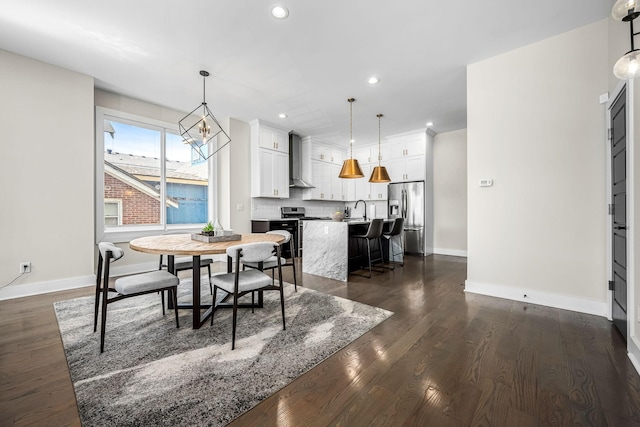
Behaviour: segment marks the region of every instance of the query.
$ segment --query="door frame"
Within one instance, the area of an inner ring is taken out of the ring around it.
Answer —
[[[633,80],[627,81],[619,81],[615,89],[606,102],[606,189],[607,207],[611,202],[611,186],[612,182],[611,171],[611,143],[608,129],[611,129],[611,108],[621,92],[626,88],[626,122],[627,144],[626,151],[627,193],[626,208],[628,233],[627,238],[627,340],[628,349],[632,339],[636,346],[640,345],[635,333],[634,321],[637,315],[635,307],[635,269],[634,236],[635,232],[634,209],[634,131]],[[613,235],[612,230],[613,220],[612,215],[607,215],[607,280],[612,280],[612,241]],[[613,292],[607,289],[607,318],[612,321],[612,312]]]

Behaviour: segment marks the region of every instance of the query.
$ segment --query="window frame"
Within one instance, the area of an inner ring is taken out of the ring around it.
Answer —
[[[104,149],[105,143],[104,120],[111,120],[161,132],[160,169],[160,200],[166,200],[166,145],[165,140],[166,132],[180,134],[177,123],[171,123],[103,107],[96,106],[95,111],[95,203],[95,234],[96,242],[126,243],[136,238],[140,237],[179,232],[189,233],[201,230],[205,223],[193,224],[166,224],[166,209],[160,209],[160,224],[142,225],[133,225],[104,226],[104,204],[106,200],[104,196]],[[207,161],[209,173],[208,180],[208,219],[215,218],[214,212],[216,191],[213,185],[216,164],[211,156]]]

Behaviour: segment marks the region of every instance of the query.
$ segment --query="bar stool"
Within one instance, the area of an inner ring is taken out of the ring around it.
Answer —
[[[402,236],[404,222],[404,218],[395,218],[391,230],[387,232],[383,232],[383,237],[389,241],[390,255],[389,259],[389,263],[392,264],[391,270],[394,270],[395,268],[396,261],[392,261],[395,259],[395,255],[400,254],[404,255],[404,248]],[[392,240],[394,236],[400,236],[400,252],[394,252],[394,246]],[[399,264],[403,267],[403,260]]]
[[[357,239],[364,239],[367,244],[368,265],[369,273],[369,278],[371,278],[372,266],[372,262],[381,260],[384,264],[384,259],[381,242],[381,238],[383,229],[384,222],[383,219],[373,219],[369,225],[368,229],[366,234],[362,235],[355,235],[350,237]],[[378,251],[380,254],[380,258],[376,258],[375,260],[372,260],[371,247],[371,240],[376,240],[378,244]]]

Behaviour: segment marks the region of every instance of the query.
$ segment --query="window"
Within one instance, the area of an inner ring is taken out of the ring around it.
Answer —
[[[96,232],[97,240],[126,241],[136,237],[176,228],[198,228],[208,221],[210,205],[209,177],[214,161],[204,161],[179,135],[176,124],[165,123],[112,110],[96,108]]]
[[[104,204],[104,222],[106,226],[122,225],[122,201],[115,199],[105,199]]]

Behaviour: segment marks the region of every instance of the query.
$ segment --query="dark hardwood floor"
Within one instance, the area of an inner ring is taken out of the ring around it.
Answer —
[[[371,279],[355,277],[347,284],[307,275],[298,278],[302,286],[394,311],[393,316],[234,421],[232,426],[381,426],[385,425],[430,426],[526,426],[545,425],[640,426],[640,379],[627,357],[623,339],[605,318],[465,293],[466,259],[443,256],[430,256],[426,258],[410,257],[403,268],[376,275]],[[52,305],[56,301],[91,294],[92,288],[76,290],[0,302],[0,425],[80,425],[77,408]]]

